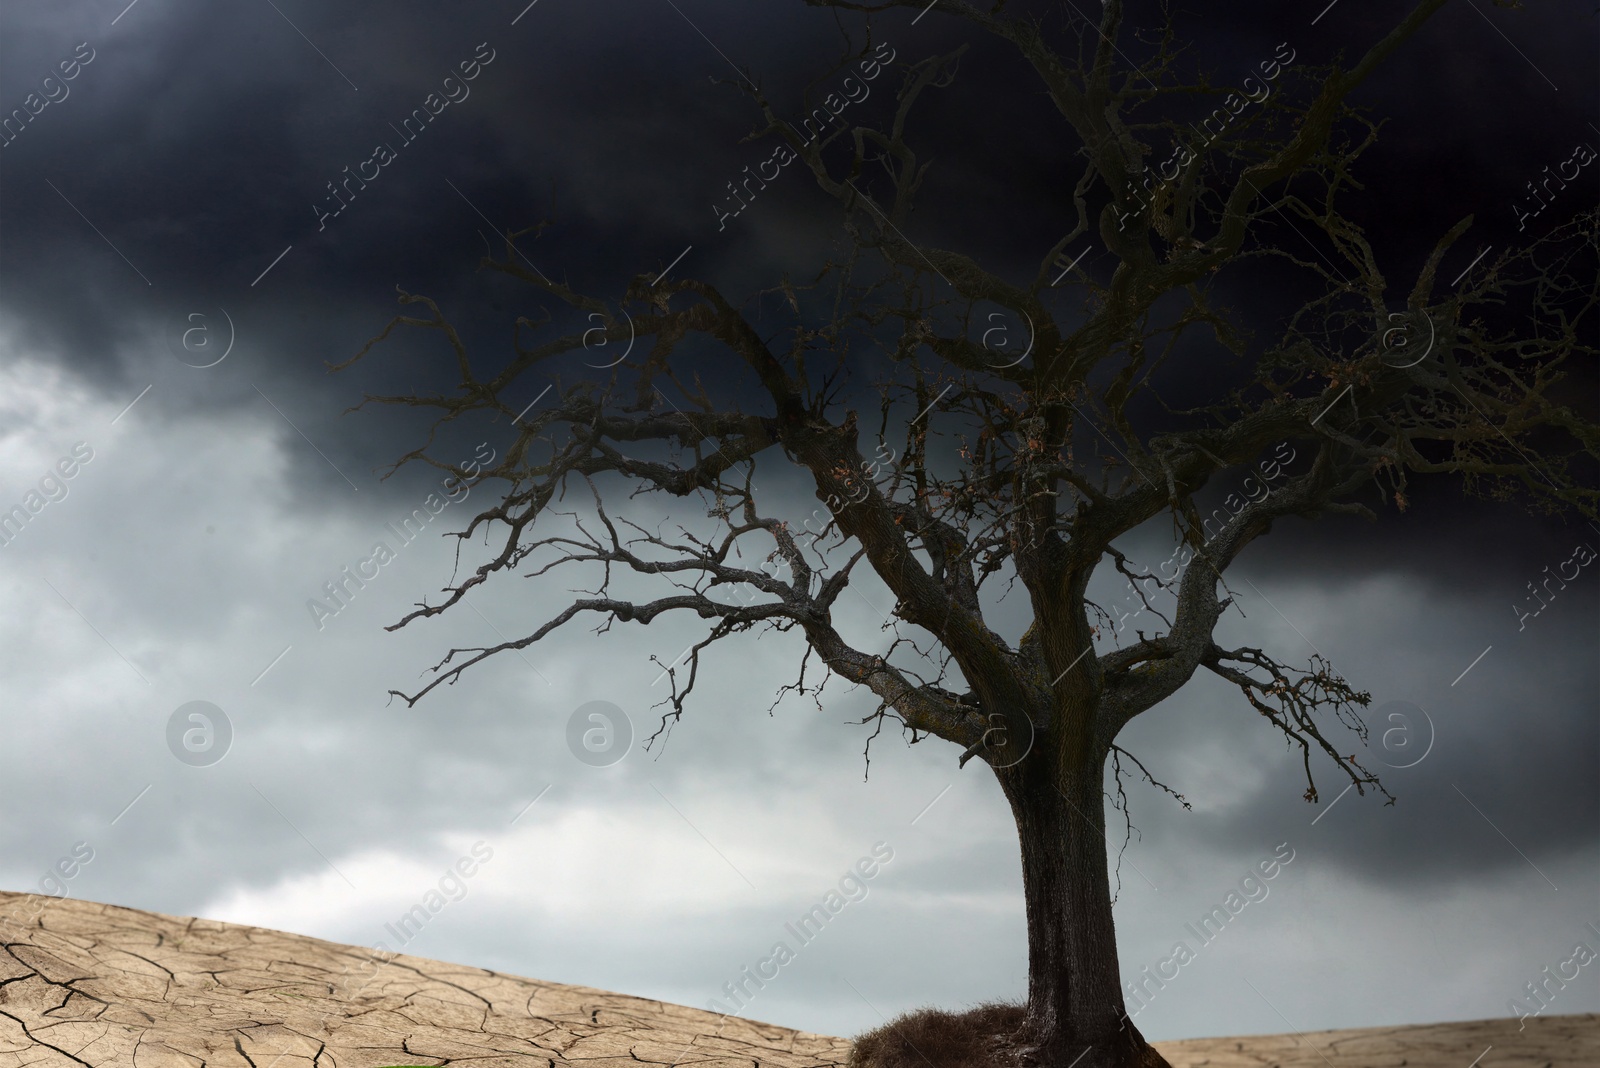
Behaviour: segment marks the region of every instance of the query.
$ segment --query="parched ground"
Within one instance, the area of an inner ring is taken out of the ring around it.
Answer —
[[[1515,1018],[1393,1027],[1338,1030],[1241,1038],[1196,1039],[1154,1044],[1175,1068],[1473,1068],[1600,1068],[1600,1013],[1530,1017],[1521,1031]]]
[[[475,1068],[635,1068],[678,1064],[700,1068],[819,1068],[844,1064],[848,1041],[585,987],[550,983],[401,954],[375,961],[365,949],[277,931],[79,901],[0,892],[0,916],[18,918],[0,932],[0,1068],[66,1068],[83,1065],[146,1068],[357,1068],[398,1065],[469,1065]]]
[[[652,1065],[703,1068],[826,1068],[845,1064],[849,1041],[578,986],[551,983],[399,954],[376,960],[364,949],[266,929],[0,890],[0,1068],[110,1068],[376,1068],[394,1065],[469,1065],[475,1068],[635,1068]],[[1175,1068],[1466,1068],[1481,1054],[1480,1068],[1600,1066],[1600,1015],[1533,1018],[1519,1034],[1515,1020],[1158,1043]]]

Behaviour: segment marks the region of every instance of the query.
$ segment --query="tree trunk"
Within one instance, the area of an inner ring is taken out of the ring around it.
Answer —
[[[1029,988],[1026,1023],[1021,1036],[1027,1047],[1026,1061],[1038,1068],[1170,1068],[1126,1016],[1117,959],[1104,829],[1103,776],[1104,754],[1096,753],[1058,775],[1047,752],[1038,752],[1011,768],[996,770],[1019,830],[1029,944]]]

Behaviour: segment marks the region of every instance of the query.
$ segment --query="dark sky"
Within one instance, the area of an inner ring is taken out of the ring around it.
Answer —
[[[793,165],[719,230],[727,184],[772,154],[771,141],[741,142],[760,116],[732,83],[747,69],[785,117],[840,81],[841,26],[863,43],[862,22],[786,0],[311,4],[301,0],[100,0],[0,7],[0,114],[37,112],[0,149],[0,508],[19,502],[81,441],[94,455],[0,554],[4,585],[0,886],[28,890],[80,840],[95,854],[65,885],[74,897],[271,926],[369,945],[479,839],[495,858],[407,951],[702,1006],[879,840],[896,850],[868,896],[761,993],[750,1015],[812,1030],[849,1034],[920,1003],[959,1005],[1026,989],[1020,877],[1012,826],[997,787],[947,746],[880,738],[863,783],[860,692],[768,707],[798,661],[794,642],[774,637],[710,657],[699,708],[659,747],[598,770],[573,759],[566,724],[586,701],[613,701],[643,737],[655,728],[662,662],[703,632],[672,620],[595,637],[580,629],[478,671],[411,710],[385,702],[453,646],[524,632],[551,613],[568,584],[491,583],[462,611],[394,634],[382,630],[449,578],[452,543],[420,538],[320,631],[304,604],[437,484],[422,470],[377,478],[426,431],[416,414],[376,408],[343,415],[365,392],[451,390],[455,372],[438,338],[401,334],[352,369],[330,376],[396,313],[396,287],[435,298],[488,367],[508,353],[514,317],[539,312],[533,293],[476,265],[499,230],[550,224],[521,247],[540,272],[614,301],[638,273],[704,278],[741,297],[812,272],[844,237],[833,203]],[[1258,861],[1286,841],[1296,852],[1280,877],[1138,1017],[1150,1038],[1492,1017],[1600,918],[1595,634],[1600,581],[1588,566],[1519,631],[1514,605],[1599,531],[1571,518],[1538,518],[1437,485],[1379,520],[1286,521],[1228,572],[1239,601],[1218,638],[1301,659],[1317,651],[1372,697],[1373,753],[1399,803],[1351,794],[1305,805],[1298,757],[1225,686],[1201,680],[1130,726],[1121,742],[1195,804],[1192,813],[1139,785],[1116,915],[1125,974],[1153,964]],[[1594,166],[1517,232],[1527,184],[1599,137],[1596,13],[1587,1],[1508,11],[1486,0],[1456,0],[1357,93],[1383,126],[1349,201],[1401,297],[1437,237],[1468,213],[1477,221],[1444,265],[1447,277],[1598,200]],[[930,92],[913,128],[933,165],[910,237],[966,250],[1025,282],[1069,222],[1076,145],[1016,56],[939,7],[884,14],[872,29],[903,64],[970,44],[953,86]],[[1297,56],[1279,90],[1306,93],[1302,70],[1361,52],[1398,17],[1392,3],[1188,4],[1178,20],[1184,63],[1234,86],[1286,41]],[[168,752],[168,720],[195,699],[223,708],[234,736],[220,764],[189,767]],[[1228,295],[1270,329],[1293,285],[1266,276]],[[1229,371],[1218,352],[1195,351],[1178,384],[1199,393]],[[887,592],[868,583],[841,615],[870,637]],[[899,74],[884,73],[849,115],[884,122]],[[1070,48],[1072,4],[1018,3]],[[1569,986],[1551,1011],[1600,1011],[1596,972]],[[1159,523],[1122,547],[1153,566],[1170,551]],[[411,141],[398,127],[433,94],[456,97]],[[328,185],[365,166],[369,182],[334,216]],[[773,468],[769,494],[804,515],[800,481]],[[638,518],[704,523],[689,510],[643,501]],[[873,412],[869,352],[846,394]],[[506,429],[483,423],[456,434],[463,455]],[[1578,371],[1573,402],[1594,419],[1593,369]],[[1092,241],[1084,266],[1103,282],[1111,258]],[[1008,633],[1027,625],[1010,600],[994,609]],[[690,347],[683,359],[714,374],[717,353]],[[1134,4],[1129,27],[1157,27],[1153,5]],[[544,381],[518,382],[511,404],[534,402]]]

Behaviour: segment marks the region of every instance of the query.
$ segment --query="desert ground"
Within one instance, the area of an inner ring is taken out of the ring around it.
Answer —
[[[393,1065],[529,1066],[601,1068],[684,1065],[706,1068],[820,1068],[845,1064],[850,1041],[581,986],[548,982],[404,955],[375,959],[365,949],[283,932],[94,903],[0,892],[0,1068],[135,1066],[139,1068],[376,1068]],[[1157,1043],[1174,1068],[1570,1068],[1600,1065],[1600,1015],[1534,1017],[1521,1032],[1515,1019]]]

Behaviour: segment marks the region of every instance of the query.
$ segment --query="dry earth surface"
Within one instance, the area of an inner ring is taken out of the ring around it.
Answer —
[[[0,890],[0,1068],[67,1068],[78,1065],[148,1068],[372,1068],[395,1065],[469,1065],[475,1068],[637,1068],[640,1064],[702,1068],[823,1068],[845,1064],[849,1041],[585,987],[545,982],[400,954],[377,961],[364,949],[266,929]],[[1569,1068],[1600,1066],[1600,1015],[1530,1018],[1524,1031],[1508,1020],[1157,1043],[1174,1068],[1469,1068],[1477,1057],[1478,1068]]]

